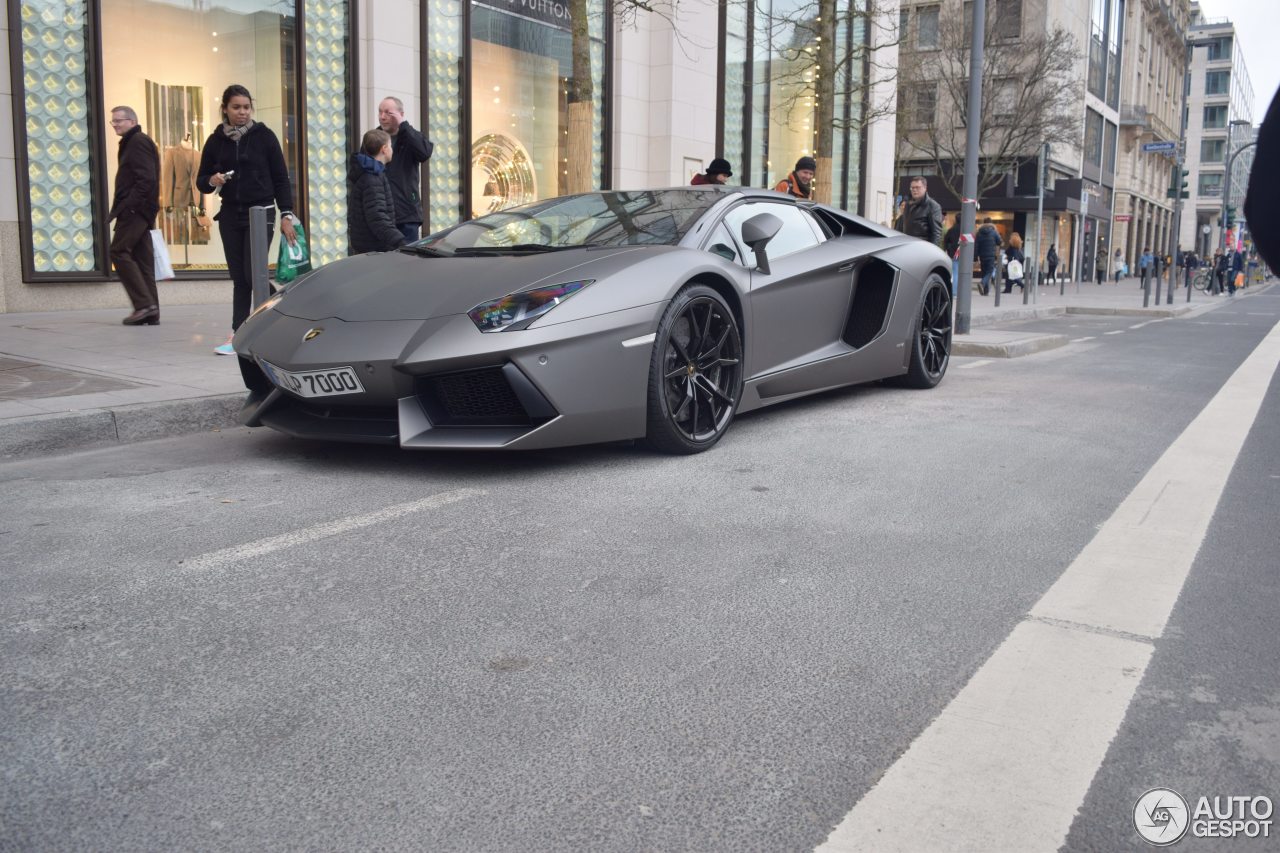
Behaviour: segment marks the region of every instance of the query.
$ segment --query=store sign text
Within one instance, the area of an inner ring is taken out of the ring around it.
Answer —
[[[479,4],[521,15],[563,29],[569,29],[573,23],[568,0],[475,0]]]

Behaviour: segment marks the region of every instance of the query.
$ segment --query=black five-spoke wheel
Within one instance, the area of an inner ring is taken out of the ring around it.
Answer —
[[[696,284],[678,293],[660,323],[655,343],[650,375],[648,440],[655,447],[666,452],[693,453],[709,448],[725,433],[734,415],[742,386],[741,341],[734,314],[712,288]]]

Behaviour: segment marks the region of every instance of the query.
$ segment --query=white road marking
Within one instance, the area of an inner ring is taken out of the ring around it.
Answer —
[[[1140,329],[1155,322],[1159,322],[1156,320],[1150,320],[1133,325],[1128,328],[1132,330]]]
[[[1094,340],[1096,336],[1086,336],[1078,338],[1074,339],[1071,339],[1071,343],[1085,342],[1087,341]]]
[[[1247,316],[1269,316],[1267,317],[1275,316],[1275,312],[1247,312]]]
[[[484,495],[484,490],[465,488],[441,493],[424,499],[391,506],[378,511],[325,523],[201,555],[183,564],[182,569],[205,571],[219,568],[281,550],[349,532],[425,510],[439,508],[455,502]]]
[[[1122,334],[1125,330],[1114,330],[1110,331],[1104,332],[1104,335],[1115,335]]]
[[[992,363],[993,359],[978,359],[976,361],[957,366],[957,369],[971,369]]]
[[[1202,542],[1231,471],[1280,362],[1280,327],[1278,323],[1124,500],[1083,551],[963,689],[833,831],[818,851],[1057,850],[1064,840],[1130,704]]]

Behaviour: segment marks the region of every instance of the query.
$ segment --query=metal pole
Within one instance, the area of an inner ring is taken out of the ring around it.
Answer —
[[[974,2],[973,7],[972,42],[970,49],[970,68],[965,165],[961,214],[961,235],[968,238],[961,244],[959,285],[955,327],[955,334],[968,334],[970,330],[972,277],[974,246],[973,238],[976,222],[977,176],[980,151],[981,107],[983,63],[985,44],[985,2]]]
[[[1031,261],[1032,271],[1032,301],[1038,304],[1038,277],[1040,273],[1039,262],[1042,247],[1043,227],[1043,214],[1045,183],[1045,175],[1050,149],[1050,143],[1046,142],[1042,145],[1038,160],[1038,202],[1036,224],[1035,252]],[[1026,295],[1024,289],[1024,305]]]
[[[1065,278],[1060,275],[1058,276],[1059,286],[1059,293],[1060,297],[1065,296]]]
[[[1077,296],[1079,294],[1081,277],[1084,273],[1083,267],[1084,253],[1084,241],[1086,218],[1086,213],[1088,205],[1088,194],[1087,189],[1082,176],[1081,205],[1079,221],[1077,245],[1075,254],[1078,261],[1075,265],[1074,276]]]
[[[268,249],[266,207],[253,205],[249,210],[250,242],[250,263],[253,307],[260,305],[270,297],[270,290],[268,274]]]

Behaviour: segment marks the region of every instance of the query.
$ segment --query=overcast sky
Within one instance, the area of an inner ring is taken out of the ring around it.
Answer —
[[[1225,17],[1230,19],[1235,26],[1247,70],[1254,92],[1253,118],[1255,125],[1260,124],[1272,99],[1280,86],[1280,46],[1276,42],[1280,29],[1280,0],[1200,0],[1205,15],[1210,18]]]

